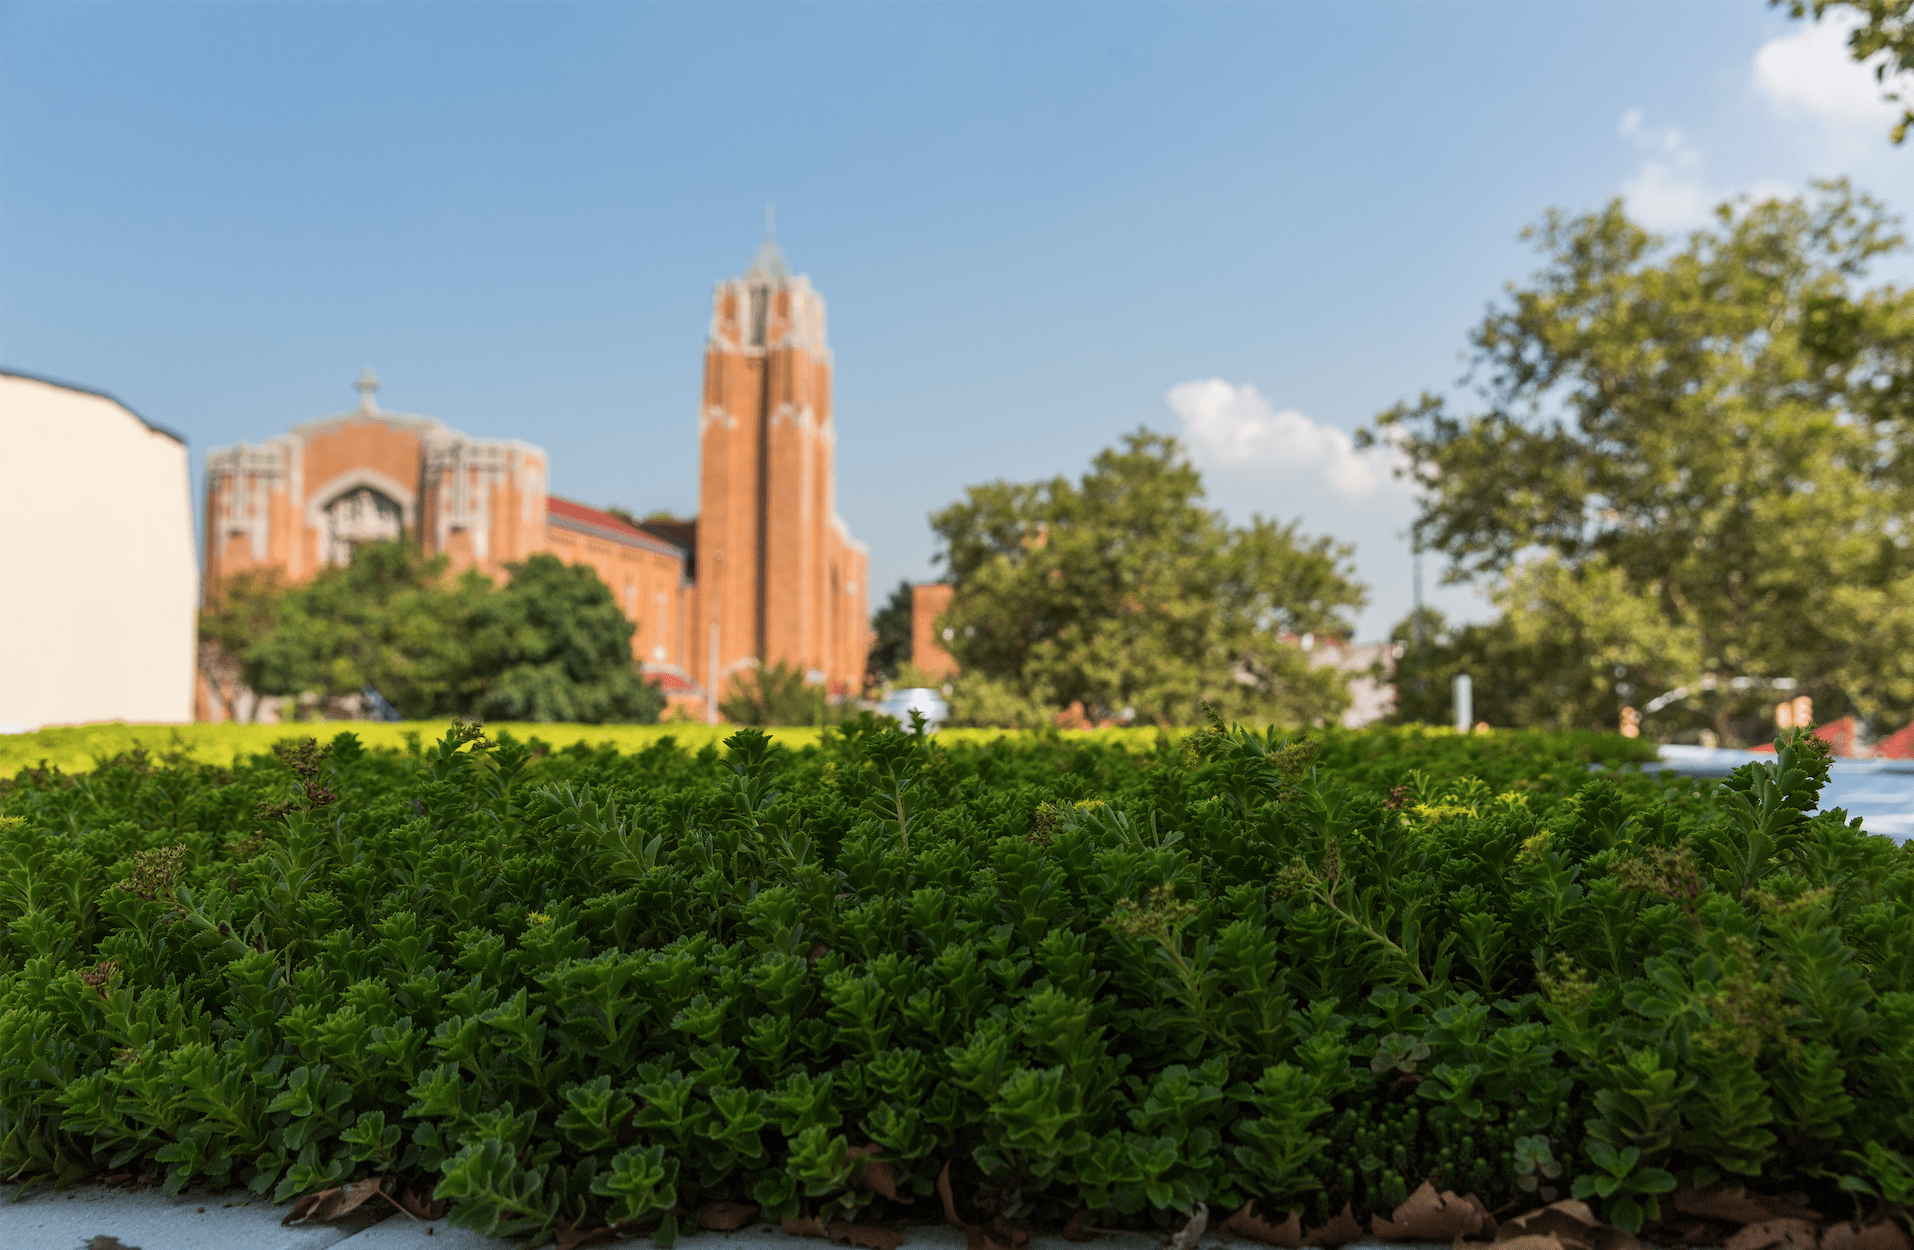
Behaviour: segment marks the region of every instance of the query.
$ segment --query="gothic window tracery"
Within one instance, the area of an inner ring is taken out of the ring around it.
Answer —
[[[362,542],[399,541],[403,536],[402,510],[399,504],[382,493],[368,486],[360,486],[339,495],[324,508],[325,528],[325,564],[344,565],[350,562],[353,549]]]

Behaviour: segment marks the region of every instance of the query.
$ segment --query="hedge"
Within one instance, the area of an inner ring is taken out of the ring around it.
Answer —
[[[370,751],[352,732],[222,766],[132,753],[79,776],[33,767],[0,787],[0,1168],[17,1179],[148,1178],[167,1187],[246,1185],[281,1200],[359,1185],[488,1233],[571,1239],[609,1224],[670,1240],[682,1227],[756,1217],[879,1243],[882,1227],[943,1216],[1008,1245],[1029,1228],[1176,1227],[1197,1212],[1280,1244],[1412,1232],[1437,1208],[1467,1234],[1550,1202],[1662,1240],[1707,1238],[1733,1227],[1721,1197],[1741,1185],[1821,1220],[1892,1217],[1914,1198],[1914,853],[1815,806],[1829,759],[1807,736],[1718,786],[1590,765],[1639,758],[1639,745],[1603,737],[1214,730],[1177,737],[928,739],[864,718],[795,749],[749,729],[691,751],[666,738],[638,750],[546,746],[455,724],[430,748]]]

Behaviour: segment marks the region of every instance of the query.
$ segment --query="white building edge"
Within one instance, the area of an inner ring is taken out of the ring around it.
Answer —
[[[20,732],[46,725],[111,721],[190,722],[196,659],[197,566],[187,448],[182,437],[150,423],[108,394],[14,371],[0,370],[0,613],[0,732]]]

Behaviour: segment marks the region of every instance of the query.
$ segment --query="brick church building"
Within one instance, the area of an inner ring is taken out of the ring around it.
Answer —
[[[246,568],[276,567],[293,583],[349,559],[355,543],[396,538],[502,581],[508,565],[540,551],[595,569],[634,624],[633,656],[680,708],[710,719],[736,673],[762,664],[787,663],[838,694],[857,692],[868,649],[867,548],[852,538],[834,507],[834,427],[824,301],[804,275],[791,276],[775,242],[767,239],[743,276],[717,284],[707,344],[700,428],[700,507],[694,520],[632,524],[596,508],[548,494],[550,457],[529,441],[473,438],[430,418],[381,410],[376,401],[377,379],[365,372],[356,409],[300,425],[265,442],[214,449],[207,459],[204,596],[216,600],[224,579]],[[200,715],[218,715],[201,683]]]

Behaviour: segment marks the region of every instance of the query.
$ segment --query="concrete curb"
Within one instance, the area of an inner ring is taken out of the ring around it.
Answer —
[[[288,1204],[275,1205],[249,1191],[169,1197],[156,1190],[123,1190],[83,1184],[59,1192],[41,1185],[13,1204],[0,1205],[0,1247],[40,1250],[503,1250],[517,1242],[490,1239],[443,1222],[420,1222],[387,1208],[383,1214],[369,1206],[336,1224],[281,1228]],[[794,1237],[771,1225],[756,1224],[733,1233],[697,1232],[680,1237],[678,1244],[691,1250],[834,1250],[829,1244]],[[903,1229],[908,1250],[967,1250],[963,1233],[939,1223]],[[1105,1250],[1161,1250],[1168,1239],[1141,1234],[1104,1234],[1088,1245]],[[1449,1246],[1360,1242],[1344,1250],[1450,1250]],[[1028,1250],[1083,1250],[1058,1236],[1039,1236],[1031,1240]],[[1204,1236],[1204,1247],[1262,1247],[1225,1236]],[[644,1238],[602,1244],[636,1247],[650,1245]]]

